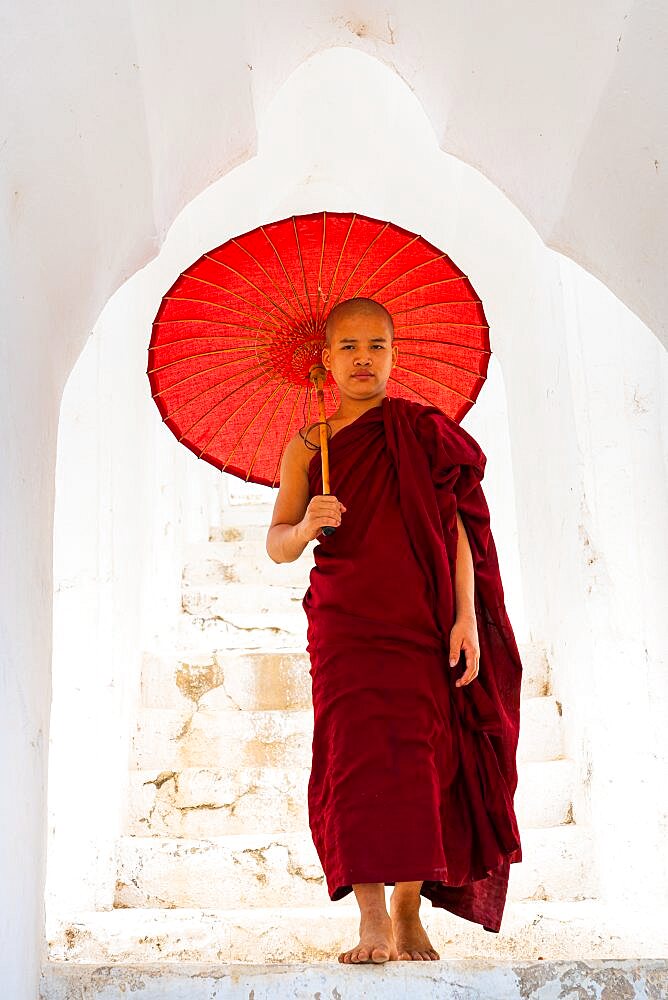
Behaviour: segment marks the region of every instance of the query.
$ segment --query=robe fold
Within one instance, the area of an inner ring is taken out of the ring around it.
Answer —
[[[330,490],[347,508],[334,534],[320,537],[302,606],[307,617],[314,725],[308,795],[309,825],[332,901],[351,893],[353,883],[423,881],[421,893],[435,905],[498,933],[506,899],[510,864],[523,860],[514,804],[522,664],[507,613],[487,504],[481,486],[486,458],[473,437],[437,407],[389,396],[334,433],[329,442]],[[474,567],[474,601],[480,650],[479,675],[467,685],[454,686],[467,668],[463,651],[456,667],[449,667],[450,633],[455,621],[455,569],[458,537],[457,510],[467,531]],[[308,469],[310,497],[322,493],[321,455],[316,450]]]

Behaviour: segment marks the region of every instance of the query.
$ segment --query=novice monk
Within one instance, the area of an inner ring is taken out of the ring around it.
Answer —
[[[398,360],[391,315],[375,300],[356,298],[339,303],[328,316],[322,359],[338,387],[341,405],[329,418],[330,495],[323,496],[318,424],[292,437],[282,459],[279,490],[267,539],[267,552],[275,562],[295,561],[311,539],[319,538],[303,606],[307,616],[314,716],[313,757],[308,789],[309,824],[332,901],[354,892],[361,911],[359,944],[338,956],[341,963],[439,959],[419,919],[420,897],[497,933],[505,903],[510,863],[521,861],[521,848],[513,802],[517,779],[515,756],[519,732],[519,698],[522,667],[506,610],[488,509],[480,486],[486,459],[473,437],[436,407],[385,395],[387,381]],[[388,915],[383,886],[394,885]],[[331,536],[320,534],[327,524],[337,528]],[[461,661],[465,657],[464,671],[448,669]]]

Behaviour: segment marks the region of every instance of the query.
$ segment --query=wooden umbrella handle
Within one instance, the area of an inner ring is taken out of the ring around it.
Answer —
[[[315,387],[319,412],[320,448],[321,452],[323,495],[330,495],[327,428],[324,399],[323,383],[327,373],[323,365],[315,365],[310,369],[309,376]],[[322,533],[327,536],[333,534],[336,530],[335,526],[326,525],[322,529]]]

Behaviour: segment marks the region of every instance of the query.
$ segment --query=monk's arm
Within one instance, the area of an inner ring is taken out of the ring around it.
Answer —
[[[306,470],[303,463],[300,459],[301,447],[297,440],[293,439],[289,443],[282,458],[280,476],[280,485],[271,522],[266,539],[266,552],[275,563],[291,562],[297,560],[301,555],[309,541],[303,522],[303,515],[308,503],[308,480]]]
[[[457,511],[458,537],[456,561],[455,580],[456,617],[460,619],[471,617],[475,617],[474,596],[474,572],[472,555],[468,538],[459,511]]]
[[[316,539],[326,525],[336,526],[341,524],[342,513],[347,509],[333,494],[310,496],[307,464],[309,456],[298,433],[287,445],[281,463],[280,484],[266,541],[266,551],[274,562],[289,562],[297,560],[311,540]]]

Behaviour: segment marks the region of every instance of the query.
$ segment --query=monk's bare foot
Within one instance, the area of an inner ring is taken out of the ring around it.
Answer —
[[[420,920],[418,911],[412,908],[411,912],[399,906],[393,906],[391,899],[390,913],[398,957],[399,961],[410,960],[431,961],[440,960],[440,955],[433,947]]]
[[[338,961],[343,964],[376,963],[381,963],[391,960],[396,961],[398,956],[393,934],[391,917],[386,913],[371,911],[361,916],[360,923],[360,941],[358,945],[347,951],[339,954]]]

